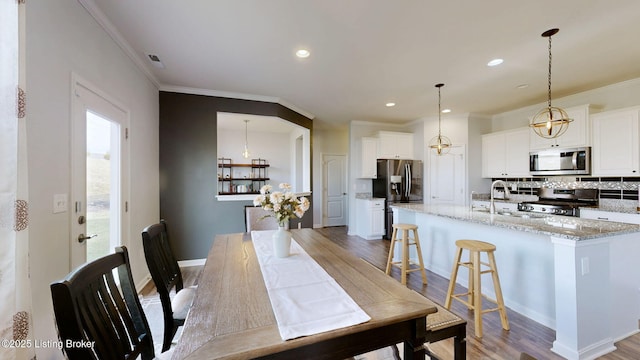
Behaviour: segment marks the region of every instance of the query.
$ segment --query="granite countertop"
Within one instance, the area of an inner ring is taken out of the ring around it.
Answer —
[[[384,198],[371,196],[373,195],[370,193],[356,193],[355,199],[366,200],[371,200],[375,201],[382,200],[387,200]]]
[[[471,211],[470,207],[462,206],[413,204],[396,204],[391,207],[409,211],[444,217],[474,223],[558,237],[573,240],[585,240],[640,232],[640,225],[611,222],[554,215],[537,214],[522,212],[517,212],[502,214],[489,214],[486,210],[482,211],[478,209]]]
[[[635,209],[628,208],[612,207],[601,206],[599,207],[586,207],[582,208],[582,206],[580,209],[594,210],[608,212],[615,213],[636,214],[640,214],[640,212]]]

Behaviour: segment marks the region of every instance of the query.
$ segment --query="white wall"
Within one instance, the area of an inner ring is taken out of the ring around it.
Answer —
[[[336,128],[332,129],[314,129],[312,143],[313,149],[312,153],[313,161],[313,192],[312,196],[313,216],[313,227],[322,227],[323,223],[323,185],[323,155],[345,155],[347,158],[347,175],[349,165],[351,162],[349,158],[349,134],[347,129],[343,128]],[[350,190],[348,187],[347,191],[349,194]],[[349,186],[349,181],[346,185]]]
[[[218,137],[217,141],[218,157],[232,158],[232,163],[250,163],[252,159],[260,158],[267,160],[270,166],[268,170],[269,183],[276,189],[280,183],[292,183],[292,165],[290,155],[293,147],[289,133],[266,133],[248,132],[248,145],[250,153],[250,159],[244,159],[241,154],[244,148],[244,142],[245,132],[222,129],[218,129]],[[250,168],[235,168],[234,171],[238,172],[237,176],[248,175]]]
[[[622,82],[568,96],[556,99],[552,97],[552,105],[557,107],[566,108],[588,104],[593,104],[598,111],[608,111],[633,106],[640,105],[640,78]],[[542,108],[547,106],[546,102],[522,108],[494,115],[492,122],[492,132],[516,128],[528,125],[529,118],[536,114]]]
[[[348,233],[355,236],[356,222],[355,205],[356,193],[372,193],[372,179],[367,179],[357,178],[360,171],[360,138],[365,137],[375,137],[379,131],[410,132],[414,132],[416,127],[421,127],[421,124],[389,124],[361,121],[351,121],[349,129],[349,155],[347,191],[349,199],[349,210]],[[415,153],[415,159],[422,160],[422,153]],[[419,142],[414,135],[414,151]]]
[[[30,191],[29,216],[31,277],[33,294],[34,338],[40,340],[56,339],[49,284],[64,277],[69,271],[69,242],[72,236],[69,231],[71,212],[52,214],[52,200],[54,194],[70,193],[70,101],[71,75],[73,71],[130,109],[130,189],[128,243],[135,280],[139,283],[147,274],[139,232],[145,226],[159,219],[158,140],[158,90],[139,70],[76,0],[53,1],[31,1],[26,3],[26,70],[29,191]],[[62,359],[62,354],[57,349],[37,349],[37,359]]]

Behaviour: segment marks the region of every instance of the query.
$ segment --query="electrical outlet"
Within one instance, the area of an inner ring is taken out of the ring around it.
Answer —
[[[589,274],[590,271],[589,266],[589,258],[587,257],[582,257],[581,260],[582,275],[586,275]]]
[[[53,213],[62,213],[67,211],[68,203],[68,194],[54,194],[53,199]]]

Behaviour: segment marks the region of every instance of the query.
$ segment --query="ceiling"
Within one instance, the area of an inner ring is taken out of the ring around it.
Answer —
[[[79,0],[160,89],[281,102],[314,118],[314,129],[342,126],[353,120],[392,123],[406,123],[419,118],[437,116],[438,102],[436,83],[442,82],[442,108],[452,108],[452,114],[468,113],[493,114],[547,101],[548,40],[540,34],[551,28],[561,28],[552,39],[552,97],[557,98],[630,79],[640,78],[640,45],[640,0],[540,0],[534,1],[488,0],[483,1],[385,0],[215,0],[176,1],[172,0]],[[308,49],[312,55],[305,59],[296,58],[295,51],[301,47]],[[156,67],[147,59],[149,54],[157,55],[165,68]],[[487,62],[495,58],[505,59],[501,66],[488,67]],[[396,102],[396,107],[385,107],[386,102]]]
[[[217,116],[217,128],[220,129],[235,131],[242,131],[264,133],[290,133],[296,129],[300,128],[299,126],[275,116],[265,116],[219,112]],[[245,126],[245,120],[248,120]]]

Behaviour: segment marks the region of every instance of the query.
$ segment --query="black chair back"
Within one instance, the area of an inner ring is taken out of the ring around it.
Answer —
[[[154,224],[147,227],[142,231],[142,235],[145,258],[153,281],[157,289],[161,302],[163,310],[164,324],[163,351],[169,350],[172,340],[179,326],[184,325],[184,319],[174,319],[173,314],[170,295],[171,290],[175,287],[176,293],[183,289],[183,278],[178,264],[171,249],[168,238],[166,223],[162,220],[160,223]]]
[[[137,294],[131,273],[128,254],[126,247],[117,247],[114,253],[85,264],[72,272],[64,279],[50,285],[58,333],[63,345],[63,350],[69,360],[113,360],[134,359],[141,355],[143,360],[154,359],[153,342],[149,326]],[[114,269],[117,269],[119,284],[114,279]]]

